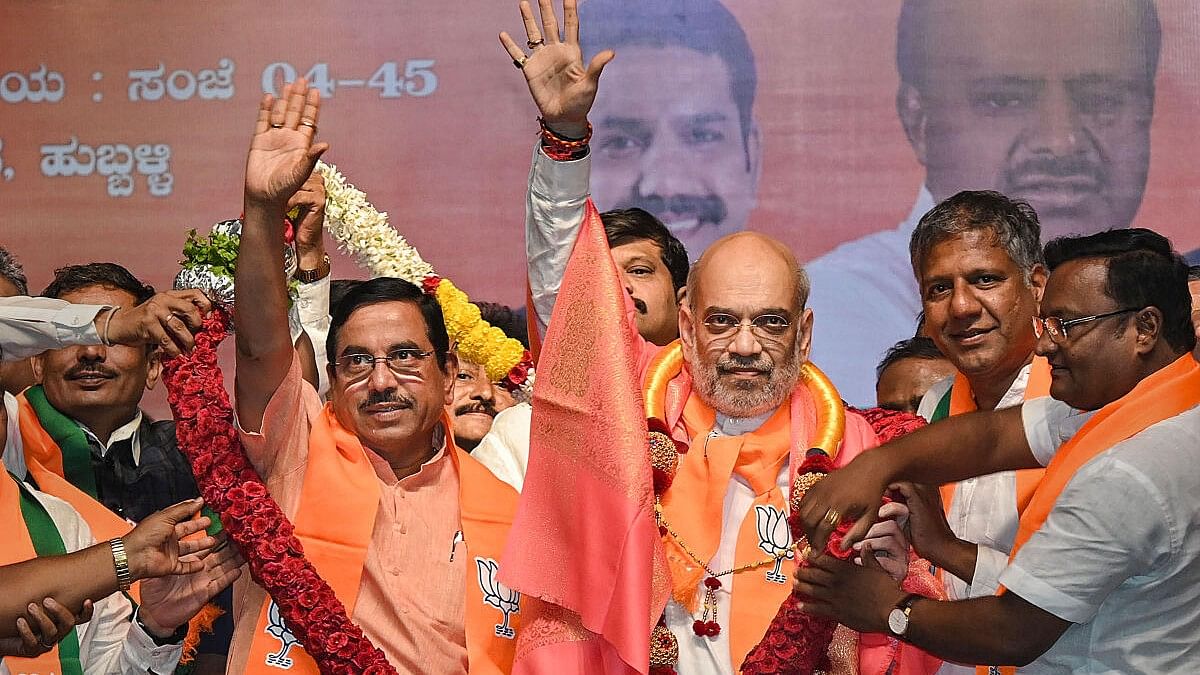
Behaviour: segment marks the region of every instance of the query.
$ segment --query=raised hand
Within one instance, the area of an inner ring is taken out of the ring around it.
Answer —
[[[170,636],[180,626],[188,621],[211,599],[239,577],[244,561],[234,546],[228,545],[227,539],[222,539],[217,548],[191,557],[204,563],[202,569],[189,574],[169,576],[145,580],[141,586],[141,603],[139,616],[148,630],[160,637]]]
[[[278,100],[267,93],[262,98],[246,167],[245,198],[247,202],[281,209],[311,174],[318,159],[329,147],[327,143],[313,143],[319,118],[320,98],[318,90],[309,88],[302,78],[286,85]]]
[[[577,0],[563,0],[564,23],[562,36],[553,8],[552,0],[538,0],[542,24],[540,29],[528,0],[521,0],[520,9],[527,36],[527,45],[532,52],[528,57],[507,32],[500,32],[500,41],[510,57],[523,72],[531,94],[544,120],[554,131],[567,137],[580,138],[586,134],[588,114],[594,101],[602,69],[616,56],[612,50],[601,51],[585,68],[579,41],[579,27]]]

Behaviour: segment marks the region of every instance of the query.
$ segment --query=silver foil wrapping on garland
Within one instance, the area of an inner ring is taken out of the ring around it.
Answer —
[[[197,289],[203,291],[211,300],[231,309],[235,299],[234,279],[228,275],[216,273],[210,265],[185,264],[175,278],[173,288],[177,290],[188,289]],[[212,227],[210,234],[222,234],[240,238],[242,223],[240,219],[220,221]],[[283,257],[286,278],[292,278],[298,267],[297,255],[291,246],[285,246]]]

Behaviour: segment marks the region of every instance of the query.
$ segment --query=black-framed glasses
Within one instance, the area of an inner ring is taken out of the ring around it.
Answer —
[[[749,326],[751,331],[757,338],[774,341],[782,337],[791,326],[791,322],[788,318],[778,314],[769,313],[761,314],[746,320],[740,319],[730,314],[721,312],[715,312],[707,316],[702,322],[711,335],[718,338],[732,338],[745,326]]]
[[[1110,312],[1066,320],[1054,316],[1045,318],[1037,316],[1033,317],[1033,329],[1036,338],[1040,339],[1044,331],[1053,342],[1060,345],[1064,344],[1069,338],[1068,331],[1070,327],[1100,320],[1128,313],[1140,311],[1142,308],[1126,308]]]
[[[400,348],[392,351],[383,356],[375,356],[364,353],[355,353],[344,355],[335,361],[336,365],[347,378],[354,379],[360,378],[373,371],[376,363],[383,362],[394,373],[401,375],[416,374],[425,360],[436,353],[432,350],[427,351],[411,348]]]

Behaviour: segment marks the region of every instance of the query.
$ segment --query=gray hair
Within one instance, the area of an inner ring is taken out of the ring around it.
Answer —
[[[1022,272],[1024,282],[1029,285],[1034,267],[1045,264],[1040,241],[1040,226],[1036,212],[1027,202],[1012,199],[996,191],[962,191],[938,204],[921,218],[911,237],[909,247],[911,263],[915,277],[920,280],[924,263],[933,247],[947,240],[969,231],[988,230],[994,235],[998,244]]]
[[[0,277],[12,283],[17,289],[20,295],[28,295],[28,284],[26,276],[22,266],[10,252],[2,246],[0,246]]]

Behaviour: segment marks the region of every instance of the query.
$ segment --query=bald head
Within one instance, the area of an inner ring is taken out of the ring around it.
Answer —
[[[796,313],[802,311],[807,301],[810,286],[807,274],[788,247],[776,239],[758,232],[744,231],[725,236],[713,243],[691,267],[687,280],[688,302],[693,312],[699,307],[696,303],[703,286],[745,288],[760,286],[789,289]]]

